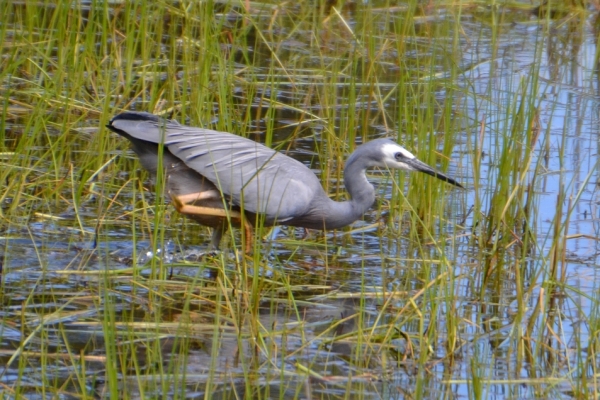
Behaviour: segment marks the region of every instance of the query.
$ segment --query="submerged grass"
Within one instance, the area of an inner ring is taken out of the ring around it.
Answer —
[[[550,169],[544,158],[557,153],[561,171],[568,158],[569,134],[566,129],[555,153],[554,133],[539,126],[545,92],[540,89],[542,46],[536,49],[524,79],[512,77],[501,64],[514,45],[506,24],[528,23],[528,12],[429,5],[410,0],[399,6],[385,2],[296,3],[242,2],[71,2],[2,3],[0,87],[2,114],[0,121],[0,218],[2,274],[1,349],[3,390],[7,396],[139,397],[304,398],[453,397],[467,392],[470,398],[485,398],[503,388],[511,395],[597,397],[598,292],[579,289],[569,277],[569,224],[595,169],[578,182],[561,172],[552,221],[540,227],[541,194]],[[231,229],[225,253],[196,260],[192,249],[206,246],[206,230],[180,218],[164,200],[161,179],[152,186],[123,141],[103,128],[113,114],[128,109],[149,111],[195,125],[228,131],[264,142],[313,166],[331,196],[343,200],[343,161],[358,143],[380,136],[395,137],[424,161],[450,171],[470,187],[467,195],[427,176],[381,173],[370,175],[383,195],[374,211],[347,230],[322,234],[289,229],[275,240],[261,240],[270,232],[258,228],[253,255],[241,254],[246,238]],[[564,31],[573,52],[583,23],[574,21]],[[493,368],[496,359],[508,364],[508,376]],[[585,326],[571,330],[563,326],[575,320]]]

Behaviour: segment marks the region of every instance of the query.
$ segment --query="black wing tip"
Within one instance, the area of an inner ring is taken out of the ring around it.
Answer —
[[[146,112],[142,112],[128,111],[119,114],[115,116],[110,120],[109,124],[112,125],[116,121],[124,120],[131,121],[145,121],[160,122],[161,118],[153,114]]]
[[[160,122],[162,119],[156,115],[146,112],[127,111],[122,113],[118,114],[112,118],[106,126],[110,130],[114,132],[124,136],[128,136],[124,131],[114,126],[114,123],[120,121],[141,121]]]

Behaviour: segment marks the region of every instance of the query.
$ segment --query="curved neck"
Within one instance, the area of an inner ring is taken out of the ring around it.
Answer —
[[[365,174],[367,164],[350,157],[344,170],[344,182],[346,189],[350,195],[351,200],[343,202],[337,202],[330,199],[323,217],[324,223],[326,229],[333,229],[345,226],[350,224],[363,216],[366,211],[372,206],[375,200],[375,191],[372,185],[368,181]]]

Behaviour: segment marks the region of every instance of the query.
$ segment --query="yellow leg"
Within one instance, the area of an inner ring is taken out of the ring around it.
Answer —
[[[243,220],[244,223],[245,237],[246,244],[245,253],[249,253],[252,251],[253,243],[253,229],[251,225],[247,222],[245,218]]]
[[[253,227],[242,215],[239,211],[225,210],[226,209],[190,205],[185,203],[189,201],[211,198],[214,191],[206,191],[208,192],[203,192],[179,196],[177,196],[170,194],[173,205],[179,213],[186,215],[199,215],[220,217],[225,218],[230,218],[242,222],[244,226],[246,245],[245,252],[250,253],[253,246]]]
[[[235,219],[241,219],[241,214],[237,211],[229,211],[224,209],[218,208],[207,207],[185,204],[184,199],[187,199],[189,195],[177,196],[170,194],[174,206],[180,214],[193,215],[203,215],[228,218],[228,216]],[[192,200],[197,200],[198,196],[196,194]]]
[[[209,190],[202,192],[192,193],[181,195],[176,196],[178,201],[183,204],[188,204],[197,201],[211,199],[218,199],[221,197],[219,192],[214,190]],[[175,196],[171,194],[172,200]]]

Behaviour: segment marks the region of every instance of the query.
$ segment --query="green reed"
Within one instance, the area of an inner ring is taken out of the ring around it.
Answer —
[[[77,2],[0,4],[5,20],[0,26],[3,55],[0,67],[0,97],[3,102],[0,123],[0,230],[32,232],[32,222],[73,230],[67,240],[73,248],[96,240],[100,247],[81,253],[61,271],[44,271],[45,281],[63,285],[67,277],[84,287],[37,298],[34,285],[23,283],[16,289],[3,282],[2,292],[24,294],[20,313],[3,312],[2,324],[19,327],[24,338],[10,356],[18,378],[6,385],[15,397],[38,392],[52,397],[68,391],[79,397],[184,397],[189,390],[228,398],[301,398],[311,394],[316,382],[346,398],[366,398],[381,388],[376,379],[391,382],[398,367],[415,371],[409,388],[414,397],[452,396],[452,387],[430,371],[439,363],[450,372],[467,352],[472,379],[466,384],[472,398],[486,398],[493,380],[487,364],[494,353],[479,343],[509,341],[507,353],[515,358],[516,372],[525,364],[548,373],[562,352],[539,345],[553,340],[559,289],[573,294],[565,279],[567,225],[578,199],[560,191],[552,234],[541,245],[535,224],[538,201],[535,191],[543,171],[537,152],[550,146],[548,135],[537,126],[537,71],[534,67],[511,94],[489,91],[479,95],[474,116],[468,114],[472,88],[455,84],[478,65],[461,65],[463,38],[461,18],[470,8],[443,8],[448,17],[436,19],[432,9],[416,1],[326,5],[255,2],[93,2],[88,6]],[[189,124],[222,130],[257,139],[284,152],[295,150],[296,142],[311,143],[307,160],[312,160],[328,193],[341,201],[346,195],[341,184],[343,162],[358,143],[380,136],[394,137],[422,160],[450,173],[474,190],[472,215],[463,192],[428,176],[372,172],[382,198],[363,224],[324,235],[289,230],[271,254],[262,239],[270,230],[257,228],[253,253],[244,256],[245,234],[231,228],[224,244],[228,252],[196,261],[169,262],[157,255],[138,263],[137,243],[148,242],[154,255],[170,241],[178,248],[207,245],[207,230],[179,217],[165,200],[162,176],[151,184],[123,140],[103,128],[113,114],[130,109],[149,111]],[[48,313],[28,306],[53,303],[98,310],[74,328],[61,320],[70,316],[68,307],[53,308],[53,324],[32,326],[33,317],[48,318]],[[472,15],[491,30],[492,66],[508,15],[488,9]],[[125,230],[133,246],[129,268],[115,269],[114,232]],[[598,349],[597,339],[577,343],[580,376],[595,369],[594,356],[583,348]],[[499,326],[504,305],[512,301],[503,288],[512,281],[517,314],[509,328]],[[91,340],[79,349],[68,345],[76,328],[87,328],[103,339],[101,345]],[[593,313],[584,318],[593,333],[598,329],[597,294],[587,294]],[[44,386],[30,388],[22,382],[28,370],[43,371]],[[570,379],[574,394],[594,395],[593,383]],[[60,364],[69,366],[64,380],[52,379],[49,370]],[[499,160],[486,177],[479,175],[486,156]],[[53,349],[32,339],[64,339],[64,345]],[[40,270],[46,267],[43,255],[51,239],[44,236],[39,247]],[[379,251],[368,248],[369,231],[376,229]],[[541,394],[555,393],[550,389],[530,383]],[[315,309],[323,312],[323,318],[307,319]],[[328,370],[324,358],[343,367]],[[32,349],[39,350],[36,356],[16,357]],[[518,388],[522,383],[506,381],[507,387]],[[373,262],[381,262],[382,271],[374,271]],[[496,139],[481,140],[489,130]],[[94,361],[104,365],[93,371]]]

